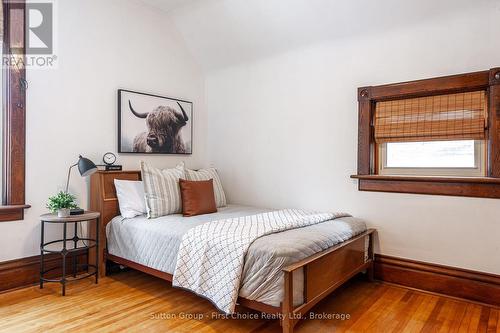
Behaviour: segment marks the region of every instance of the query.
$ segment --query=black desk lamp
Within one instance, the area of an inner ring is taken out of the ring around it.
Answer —
[[[78,165],[79,172],[82,177],[85,177],[90,175],[97,171],[97,167],[91,160],[84,157],[83,158],[80,154],[78,162],[70,166],[68,171],[68,175],[65,192],[68,193],[69,182],[72,168]]]
[[[97,171],[97,167],[91,160],[84,157],[83,158],[80,154],[78,162],[70,166],[68,172],[68,176],[66,186],[65,193],[68,193],[69,182],[72,168],[78,165],[78,169],[81,176],[84,177],[88,176],[92,174]],[[71,209],[70,211],[70,215],[76,215],[83,214],[84,210],[80,208],[76,208],[78,209]]]

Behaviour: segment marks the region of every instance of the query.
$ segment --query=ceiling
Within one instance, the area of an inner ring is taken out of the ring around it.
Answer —
[[[201,0],[140,0],[143,2],[147,4],[162,10],[166,12],[169,12],[175,9],[181,8],[184,6],[188,5],[193,2],[198,1],[203,1]]]
[[[486,6],[500,14],[500,0],[418,0],[350,0],[346,1],[328,0],[142,0],[143,2],[167,12],[195,58],[206,71],[250,61],[310,44],[327,41],[368,36],[371,34],[389,32],[394,29],[404,29],[409,26],[425,24],[429,20],[439,21],[448,16],[456,15],[459,11],[463,15],[469,11]]]

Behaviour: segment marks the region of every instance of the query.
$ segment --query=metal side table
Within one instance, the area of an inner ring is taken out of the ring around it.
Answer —
[[[64,218],[59,217],[55,214],[45,214],[40,216],[41,224],[41,236],[40,251],[41,255],[40,264],[40,289],[43,289],[44,282],[57,282],[62,284],[62,295],[65,296],[66,292],[66,283],[86,278],[95,275],[95,282],[97,285],[99,276],[98,265],[89,265],[89,249],[95,248],[96,253],[99,253],[99,235],[100,213],[96,212],[87,211],[83,214],[79,215],[74,215]],[[45,270],[44,263],[44,255],[50,253],[57,253],[61,255],[62,260],[62,275],[60,279],[50,279],[45,277],[46,273],[61,268],[61,267],[56,267]],[[63,238],[45,243],[44,236],[45,223],[54,223],[63,225]],[[95,220],[96,239],[86,238],[82,238],[78,236],[78,223]],[[76,255],[81,251],[87,251],[87,264],[77,264],[76,259]],[[69,278],[66,275],[67,256],[72,256],[73,276]],[[67,227],[69,223],[74,223],[74,236],[68,239],[67,234]],[[87,273],[77,277],[77,270],[78,266],[82,266],[87,267]],[[48,245],[57,246],[53,244],[58,244],[62,245],[62,249],[49,249]],[[78,246],[78,241],[82,241],[83,246]]]

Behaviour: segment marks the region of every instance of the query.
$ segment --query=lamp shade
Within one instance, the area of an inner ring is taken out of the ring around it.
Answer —
[[[97,171],[97,167],[96,166],[91,160],[84,157],[83,158],[80,154],[78,163],[78,167],[80,174],[84,177],[90,175]]]

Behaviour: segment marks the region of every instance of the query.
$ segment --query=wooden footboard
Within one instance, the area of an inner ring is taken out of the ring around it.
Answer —
[[[374,229],[370,229],[365,232],[347,241],[321,252],[306,258],[283,269],[284,275],[284,298],[280,308],[260,302],[239,297],[238,304],[251,309],[269,314],[277,315],[281,317],[283,333],[292,333],[295,325],[311,308],[345,282],[358,273],[366,270],[369,279],[373,279],[373,241]],[[172,275],[125,259],[108,254],[107,259],[120,264],[171,282]],[[304,303],[294,308],[293,303],[293,274],[301,268],[304,275]]]
[[[284,275],[284,297],[281,308],[282,310],[282,327],[283,333],[292,333],[294,327],[298,321],[303,316],[315,305],[353,276],[362,271],[367,270],[369,279],[373,280],[373,241],[374,229],[370,229],[365,232],[351,239],[326,250],[306,258],[283,269]],[[304,279],[304,303],[296,307],[294,306],[293,297],[293,273],[300,269],[303,269]]]

